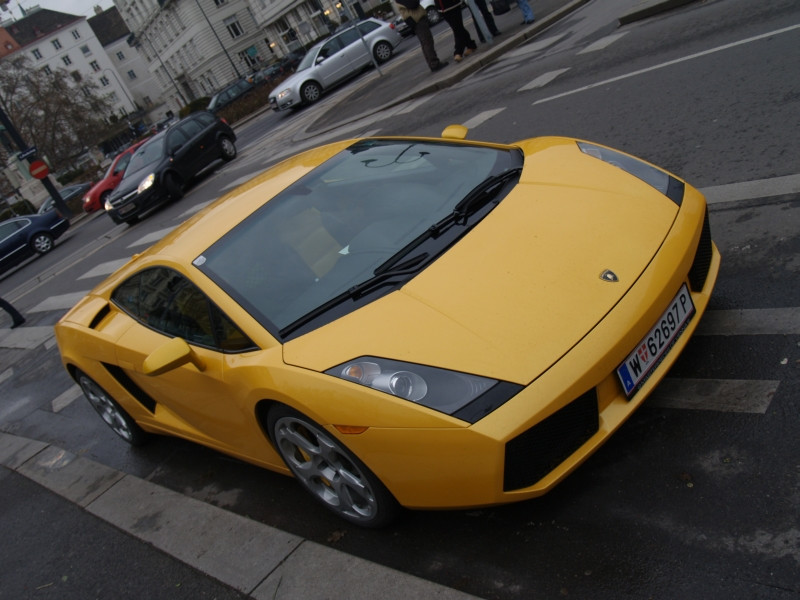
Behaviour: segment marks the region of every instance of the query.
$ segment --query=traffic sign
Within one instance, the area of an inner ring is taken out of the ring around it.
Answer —
[[[31,163],[29,169],[30,174],[35,178],[40,179],[44,179],[49,173],[49,169],[47,165],[44,161],[40,160],[36,160]]]
[[[24,160],[31,156],[35,155],[37,153],[37,149],[35,146],[26,149],[18,154],[17,156],[19,160]]]

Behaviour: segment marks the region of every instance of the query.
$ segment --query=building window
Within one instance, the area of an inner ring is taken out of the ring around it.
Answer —
[[[244,33],[242,28],[235,16],[234,16],[227,19],[225,19],[224,23],[232,38],[236,38],[240,36]]]
[[[80,72],[76,70],[70,73],[71,76],[76,83],[80,83],[82,81],[82,77]]]
[[[119,61],[123,61],[125,58],[125,56],[123,52],[122,51],[118,51],[116,54],[116,56]]]
[[[57,39],[52,40],[52,42],[55,49],[58,50],[62,48],[62,46],[59,40]]]
[[[91,89],[89,86],[83,86],[81,89],[83,93],[86,97],[90,97],[92,96]]]
[[[103,76],[99,79],[100,82],[103,87],[108,86],[110,82],[109,81],[107,77]]]
[[[68,66],[72,64],[72,62],[69,56],[67,55],[66,55],[62,57],[62,60],[66,66]]]
[[[129,70],[127,73],[128,76],[130,80],[133,80],[137,78],[137,77],[134,70]]]
[[[250,68],[253,68],[257,63],[256,59],[252,56],[246,51],[238,52],[239,59]]]
[[[42,57],[41,51],[37,48],[32,51],[32,53],[33,57],[38,60],[39,59],[43,58]]]
[[[74,39],[80,39],[80,34],[78,30],[72,30],[72,32],[71,33]]]
[[[214,0],[215,4],[218,8],[220,6],[225,5],[227,0]]]
[[[90,66],[92,67],[93,71],[97,72],[101,70],[101,68],[98,62],[96,60],[90,62]]]
[[[143,100],[146,106],[148,107],[152,106],[153,103],[150,97],[148,96],[144,96]]]
[[[82,53],[86,56],[92,53],[88,45],[84,45],[80,47]]]
[[[42,70],[46,75],[50,75],[53,73],[48,65],[45,65],[42,69]]]

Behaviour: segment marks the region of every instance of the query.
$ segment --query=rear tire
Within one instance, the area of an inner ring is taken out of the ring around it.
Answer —
[[[393,53],[393,49],[391,45],[384,41],[382,41],[377,43],[373,50],[374,57],[378,63],[383,63],[390,59]]]
[[[233,141],[226,136],[222,136],[219,142],[221,156],[224,161],[229,162],[236,158],[237,154],[237,150],[235,145]]]
[[[51,251],[54,246],[53,238],[49,233],[41,232],[34,235],[30,242],[31,248],[38,254],[45,254]]]
[[[118,403],[87,375],[78,369],[75,373],[75,378],[90,404],[110,428],[121,438],[133,446],[139,446],[145,443],[149,437]]]
[[[325,429],[304,415],[284,405],[277,405],[271,409],[268,415],[268,432],[276,449],[299,483],[319,502],[338,516],[361,527],[374,528],[385,526],[397,517],[400,511],[400,506],[390,492],[362,462]]]

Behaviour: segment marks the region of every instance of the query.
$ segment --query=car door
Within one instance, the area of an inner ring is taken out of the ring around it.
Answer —
[[[321,47],[316,59],[316,65],[314,69],[314,77],[326,88],[346,77],[350,71],[350,66],[349,59],[346,53],[342,52],[343,48],[339,35],[332,38]]]
[[[23,225],[30,221],[12,220],[0,223],[0,271],[4,270],[16,264],[32,253],[26,242],[25,237],[21,232]]]
[[[166,138],[166,151],[171,160],[172,166],[182,177],[186,183],[197,171],[201,159],[193,152],[187,135],[180,127],[176,127],[168,131]]]
[[[355,74],[372,62],[371,61],[369,53],[362,40],[357,29],[354,27],[341,33],[339,36],[343,46],[343,52],[349,64],[349,70],[348,74]]]
[[[144,270],[125,281],[112,293],[112,301],[137,322],[121,335],[116,344],[117,364],[137,387],[155,402],[154,420],[161,426],[188,436],[198,441],[220,447],[235,448],[240,446],[239,437],[243,431],[253,426],[254,416],[241,411],[242,402],[236,402],[246,391],[227,381],[226,376],[242,352],[252,351],[256,347],[210,300],[206,295],[183,275],[167,267],[155,267]],[[155,374],[145,374],[145,361],[155,352],[178,337],[190,345],[193,361]]]

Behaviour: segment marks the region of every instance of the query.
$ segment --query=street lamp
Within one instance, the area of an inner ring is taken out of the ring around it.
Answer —
[[[237,78],[241,78],[242,76],[221,40],[201,5],[200,6],[199,0],[195,0],[198,8],[200,10],[223,51],[228,59],[236,74]]]
[[[139,36],[147,41],[150,46],[153,53],[156,57],[173,85],[183,105],[186,105],[187,103],[177,84],[161,58],[160,55],[155,49],[148,36],[142,31]],[[138,39],[136,35],[132,33],[128,39],[128,44],[133,47],[137,45]]]

